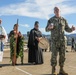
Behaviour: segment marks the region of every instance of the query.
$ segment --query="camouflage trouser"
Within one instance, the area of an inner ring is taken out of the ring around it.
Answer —
[[[51,47],[52,51],[51,62],[51,66],[56,66],[57,64],[57,57],[59,51],[59,66],[64,66],[65,56],[65,45],[63,41],[61,44],[58,42],[52,42],[54,43],[50,43],[52,44]]]

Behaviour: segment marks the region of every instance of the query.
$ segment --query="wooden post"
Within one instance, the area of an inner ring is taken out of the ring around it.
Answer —
[[[17,20],[16,31],[16,36],[17,34],[16,41],[15,40],[16,44],[14,48],[14,52],[13,61],[13,65],[15,66],[17,58],[16,60],[16,54],[17,48],[17,44],[18,32],[18,18]]]

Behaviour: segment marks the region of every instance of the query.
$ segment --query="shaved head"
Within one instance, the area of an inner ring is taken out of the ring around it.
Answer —
[[[56,16],[60,16],[60,8],[58,7],[54,7],[54,12]]]
[[[54,11],[59,10],[61,8],[57,7],[54,7]]]

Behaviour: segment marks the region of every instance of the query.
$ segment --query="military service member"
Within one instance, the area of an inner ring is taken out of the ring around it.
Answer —
[[[46,29],[47,33],[49,31],[51,31],[51,46],[52,54],[51,61],[52,71],[52,75],[56,75],[56,71],[57,59],[58,51],[59,53],[59,63],[60,69],[59,74],[63,75],[67,75],[69,74],[65,72],[63,68],[64,67],[65,55],[65,41],[64,34],[64,30],[68,32],[71,32],[75,30],[75,27],[72,26],[72,28],[69,27],[67,22],[64,18],[60,16],[60,11],[58,7],[55,7],[54,10],[55,16],[49,19],[47,24]]]

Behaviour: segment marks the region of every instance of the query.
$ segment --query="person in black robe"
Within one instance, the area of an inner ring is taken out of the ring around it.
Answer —
[[[38,47],[39,40],[41,39],[42,35],[38,28],[39,28],[39,22],[37,20],[34,25],[34,27],[30,32],[28,40],[28,49],[29,47],[28,56],[28,62],[31,63],[39,64],[43,64],[43,56],[42,49]]]

